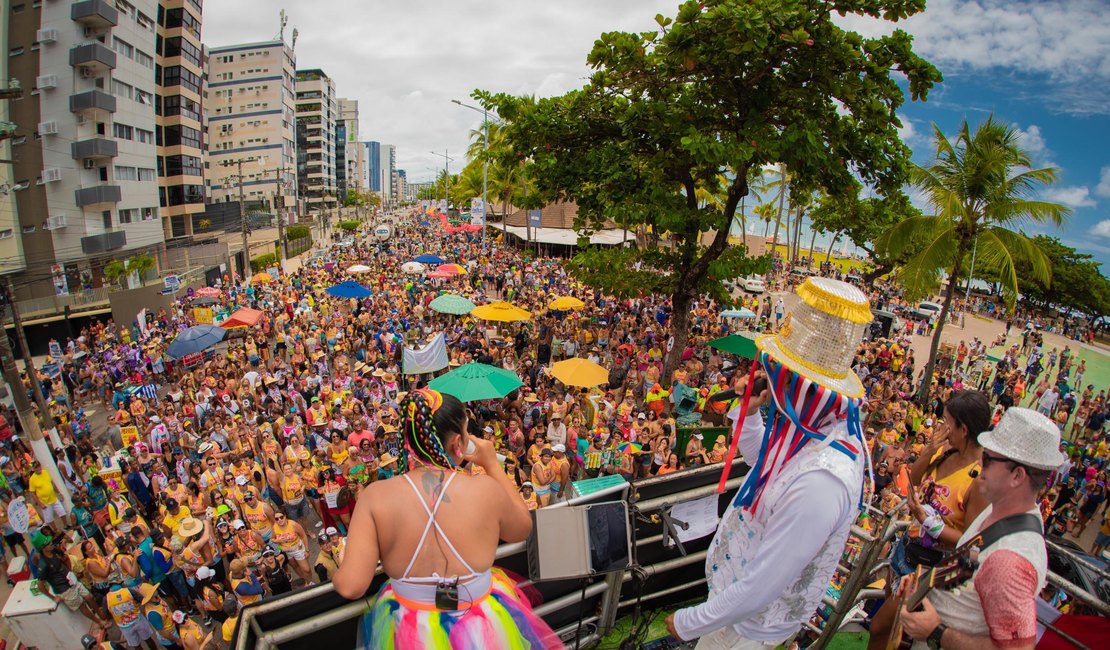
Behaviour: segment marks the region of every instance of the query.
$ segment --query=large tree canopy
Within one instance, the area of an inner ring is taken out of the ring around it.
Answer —
[[[858,194],[847,194],[840,196],[822,196],[816,207],[809,212],[814,228],[820,232],[842,234],[855,245],[868,253],[874,266],[865,276],[869,281],[887,274],[908,260],[920,247],[910,247],[898,256],[893,256],[884,248],[875,244],[886,231],[905,218],[918,216],[922,213],[911,204],[907,196],[900,191],[887,197],[876,197],[860,198]]]
[[[579,227],[589,231],[610,221],[637,233],[646,245],[636,250],[588,251],[575,259],[578,275],[595,286],[623,293],[654,291],[672,296],[674,349],[681,352],[687,338],[686,312],[697,295],[725,296],[719,281],[754,269],[743,248],[728,246],[728,234],[740,200],[748,194],[749,172],[780,163],[789,169],[791,188],[801,194],[821,190],[835,197],[855,190],[860,179],[885,195],[895,194],[907,179],[909,150],[899,139],[896,111],[906,98],[895,76],[905,77],[911,97],[920,100],[941,77],[937,69],[912,51],[910,36],[901,30],[872,40],[835,25],[832,14],[860,14],[896,20],[921,12],[925,0],[707,0],[682,3],[675,18],[657,16],[659,30],[645,33],[612,32],[601,35],[586,60],[594,71],[586,87],[558,97],[538,99],[477,91],[474,96],[503,117],[511,156],[533,161],[536,191],[547,200],[572,199],[578,203]],[[720,202],[698,201],[699,189],[725,198]],[[667,380],[678,354],[671,354],[664,374]],[[716,233],[703,244],[703,233]]]

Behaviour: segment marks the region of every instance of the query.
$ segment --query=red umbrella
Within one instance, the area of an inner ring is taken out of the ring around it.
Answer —
[[[219,289],[212,287],[204,287],[195,291],[195,295],[203,297],[218,297],[221,295],[221,291]]]
[[[428,273],[426,277],[433,279],[445,279],[450,278],[454,276],[454,274],[446,272],[438,271],[432,271],[434,272]]]

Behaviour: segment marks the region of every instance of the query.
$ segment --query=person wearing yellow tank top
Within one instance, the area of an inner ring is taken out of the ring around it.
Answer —
[[[143,614],[140,603],[142,596],[137,591],[116,585],[106,594],[106,607],[122,634],[124,642],[131,647],[146,645],[146,641],[154,637],[154,631]]]
[[[180,644],[172,618],[172,611],[157,592],[157,587],[148,583],[144,583],[139,588],[142,598],[142,608],[143,614],[153,630],[160,645]]]
[[[254,491],[248,489],[243,492],[243,517],[252,530],[257,532],[267,544],[271,540],[274,515],[274,509],[267,503],[258,501]]]
[[[311,571],[307,559],[308,541],[307,534],[301,524],[291,520],[282,512],[276,512],[272,539],[293,566],[296,571],[308,585],[312,582]]]
[[[203,629],[194,621],[188,618],[184,611],[178,610],[173,612],[172,619],[176,627],[177,633],[185,650],[199,650],[203,646],[206,634]]]
[[[247,571],[246,564],[241,558],[235,558],[230,564],[230,572],[229,581],[241,608],[258,601],[262,598],[264,591],[260,581],[253,573]]]
[[[302,526],[307,524],[310,506],[305,493],[305,485],[303,477],[298,474],[293,463],[287,461],[282,463],[281,468],[282,472],[281,479],[281,493],[285,514],[291,519],[298,521]]]

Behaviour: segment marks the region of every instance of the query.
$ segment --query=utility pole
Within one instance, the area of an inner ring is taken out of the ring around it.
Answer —
[[[33,397],[40,411],[42,425],[50,428],[49,409],[38,380],[37,373],[19,313],[15,298],[14,288],[10,275],[6,280],[5,291],[17,340],[21,348],[27,376],[31,384]]]
[[[279,245],[277,254],[279,264],[288,257],[288,250],[285,238],[284,190],[285,184],[285,172],[284,161],[283,159],[279,167],[274,203],[278,226]]]
[[[245,208],[245,204],[242,167],[243,161],[241,158],[236,161],[238,168],[238,192],[239,210],[241,222],[241,229],[244,263],[243,275],[244,283],[249,283],[252,273],[250,265],[250,253],[248,237],[248,223]]]
[[[60,474],[55,461],[22,383],[6,330],[0,332],[0,362],[4,379],[8,385],[23,431],[29,439],[35,457],[46,470],[53,480],[54,485],[68,512],[72,507],[71,495]],[[22,325],[15,306],[14,295],[6,291],[6,297],[17,335],[22,331]],[[32,378],[38,380],[33,375],[33,366],[29,365],[27,371]],[[26,340],[21,340],[26,355]],[[32,385],[37,392],[37,381],[32,381]],[[6,288],[12,285],[9,277]],[[47,410],[43,415],[44,421],[48,414]]]

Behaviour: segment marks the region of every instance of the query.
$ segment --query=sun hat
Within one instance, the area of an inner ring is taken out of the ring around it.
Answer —
[[[1046,416],[1033,410],[1017,407],[1010,407],[1003,416],[993,430],[980,434],[979,442],[982,447],[1014,461],[1033,468],[1046,470],[1057,469],[1064,461],[1064,455],[1059,451],[1060,439],[1059,428]]]
[[[215,513],[217,517],[222,515],[229,514],[231,511],[230,507],[226,504],[222,504],[217,507]]]
[[[856,349],[873,317],[867,297],[855,286],[845,282],[819,277],[810,277],[795,290],[800,300],[786,316],[778,332],[758,337],[756,345],[784,366],[822,386],[847,397],[860,397],[863,393],[862,382],[852,369]]]
[[[146,604],[152,599],[157,592],[157,586],[149,583],[142,583],[139,587],[139,591],[142,597],[141,604]]]
[[[180,522],[178,530],[179,536],[183,538],[188,538],[198,534],[204,530],[204,524],[198,519],[192,517],[188,517]]]
[[[398,458],[387,452],[385,452],[380,456],[378,461],[379,467],[384,467],[397,462]]]

